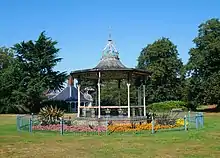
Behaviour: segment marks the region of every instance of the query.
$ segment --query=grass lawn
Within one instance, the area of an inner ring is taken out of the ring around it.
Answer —
[[[157,133],[153,135],[149,134],[135,135],[122,135],[116,134],[105,136],[73,136],[69,135],[65,136],[59,136],[59,133],[39,133],[16,132],[15,116],[11,115],[0,115],[0,157],[5,158],[9,157],[30,158],[34,157],[39,158],[63,158],[82,158],[86,157],[91,158],[100,158],[98,157],[106,158],[114,157],[121,158],[132,157],[136,158],[141,157],[145,158],[149,157],[156,158],[205,158],[203,157],[212,158],[212,157],[219,158],[220,156],[220,113],[205,113],[205,128],[198,131],[192,130],[187,132],[183,131],[174,131]]]

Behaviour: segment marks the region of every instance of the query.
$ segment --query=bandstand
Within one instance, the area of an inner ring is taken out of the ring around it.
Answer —
[[[117,109],[119,114],[121,114],[124,108],[127,111],[126,114],[128,118],[136,116],[137,115],[135,112],[137,108],[140,111],[138,115],[146,116],[146,111],[145,92],[145,87],[146,79],[150,76],[150,72],[144,70],[133,68],[128,68],[122,64],[119,58],[119,54],[115,47],[110,37],[106,46],[103,50],[101,60],[96,67],[89,69],[78,70],[71,72],[71,76],[78,81],[77,85],[78,93],[78,110],[77,117],[88,117],[99,118],[104,117],[102,113],[104,112],[106,116],[110,113],[111,109]],[[101,106],[101,81],[109,81],[111,80],[118,80],[119,94],[120,96],[120,84],[122,80],[126,80],[127,84],[127,106],[116,105],[112,106]],[[80,94],[81,80],[84,79],[96,81],[97,85],[97,101],[96,105],[86,106],[82,106],[80,103]],[[141,81],[143,100],[139,101],[139,105],[130,105],[130,86],[137,78]]]

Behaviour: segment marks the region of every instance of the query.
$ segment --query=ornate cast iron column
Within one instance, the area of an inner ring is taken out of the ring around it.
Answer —
[[[80,102],[81,104],[80,97],[80,87],[81,87],[80,83],[80,79],[78,79],[78,87],[77,85],[78,91],[78,110],[77,117],[80,117]]]
[[[101,106],[100,93],[100,82],[101,76],[101,72],[98,72],[98,118],[102,117],[101,116]]]

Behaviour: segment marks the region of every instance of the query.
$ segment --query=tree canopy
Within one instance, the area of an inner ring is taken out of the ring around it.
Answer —
[[[145,69],[151,72],[152,72],[151,79],[147,81],[146,94],[147,101],[151,103],[153,102],[157,102],[171,100],[176,100],[180,99],[180,95],[179,92],[181,85],[181,81],[180,74],[182,66],[183,65],[181,61],[178,57],[178,52],[176,46],[167,38],[162,38],[160,39],[151,44],[148,44],[141,52],[139,57],[138,58],[138,63],[137,67],[141,69]]]
[[[12,104],[18,106],[24,107],[24,109],[28,109],[32,112],[38,111],[42,102],[44,101],[45,97],[45,93],[49,89],[53,90],[62,88],[63,84],[67,77],[65,72],[61,72],[53,70],[57,63],[62,59],[57,57],[59,50],[56,46],[57,42],[48,37],[46,37],[45,32],[42,32],[36,41],[32,41],[32,40],[15,44],[12,48],[14,56],[15,56],[12,61],[13,63],[6,69],[8,70],[3,71],[1,75],[2,79],[1,81],[5,81],[6,85],[2,85],[1,89],[10,96]],[[3,92],[1,95],[5,99],[7,98],[3,96]],[[8,59],[10,56],[8,54]]]
[[[198,36],[192,41],[195,43],[195,47],[191,49],[189,53],[190,57],[188,62],[186,66],[187,66],[187,73],[190,78],[190,83],[189,85],[191,88],[190,94],[194,96],[190,101],[194,101],[197,104],[219,104],[220,92],[220,23],[219,19],[211,19],[200,25],[198,31]]]
[[[22,78],[21,75],[20,67],[18,62],[14,57],[14,55],[13,50],[8,48],[3,47],[1,48],[0,49],[0,59],[1,63],[0,76],[0,113],[16,112],[23,111],[27,111],[28,109],[24,108],[26,107],[19,104],[17,104],[13,94],[14,94],[14,90],[15,90],[18,88],[19,82]]]
[[[12,49],[4,47],[0,47],[0,70],[7,69],[5,68],[9,67],[12,61],[13,56],[13,52]]]

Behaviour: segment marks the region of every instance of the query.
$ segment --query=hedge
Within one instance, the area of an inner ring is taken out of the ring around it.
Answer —
[[[188,109],[185,107],[187,107],[187,103],[186,103],[182,101],[164,101],[166,102],[161,102],[149,104],[147,107],[149,111],[154,112],[162,112],[171,111],[173,109],[178,108],[182,108],[184,110]]]

